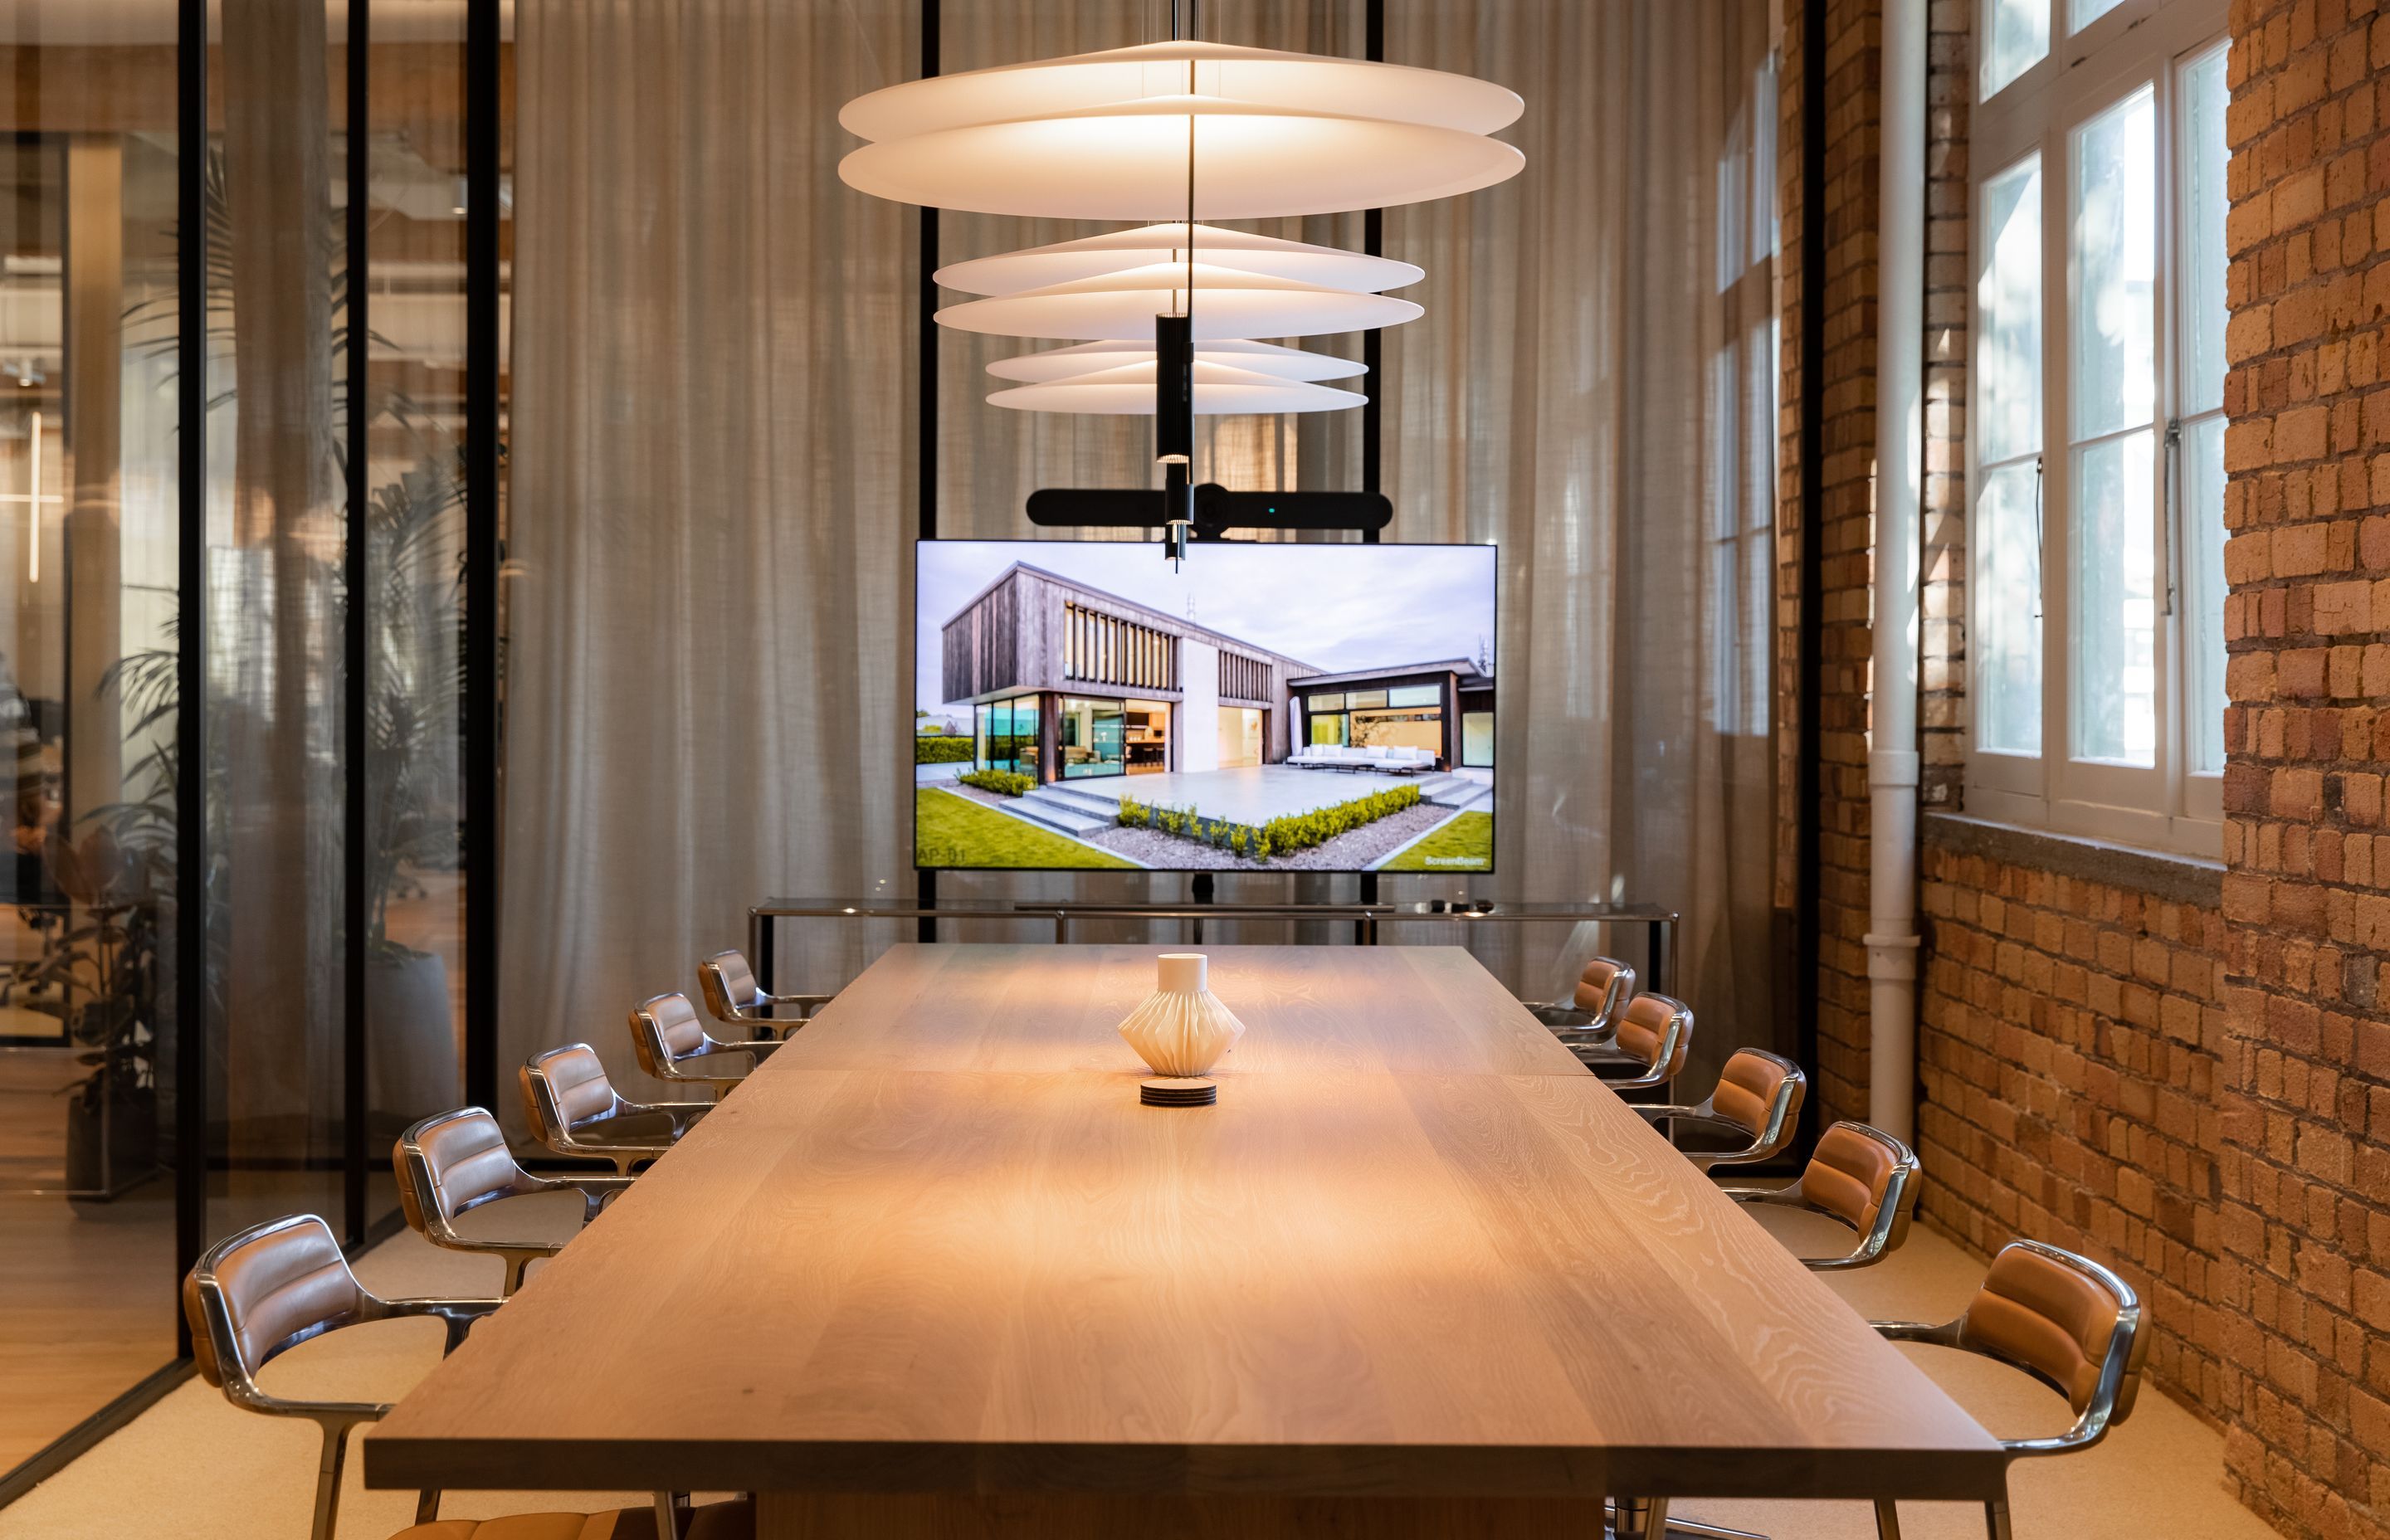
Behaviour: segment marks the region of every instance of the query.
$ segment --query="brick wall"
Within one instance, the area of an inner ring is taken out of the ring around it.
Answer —
[[[2383,820],[2390,730],[2390,17],[2378,0],[2234,0],[2229,227],[2227,870],[2212,897],[2194,874],[1965,833],[1966,819],[1926,820],[1920,1128],[1928,1223],[1983,1252],[2017,1234],[2037,1235],[2110,1261],[2148,1291],[2157,1326],[2154,1380],[2225,1427],[2229,1474],[2239,1495],[2288,1535],[2340,1540],[2390,1538],[2390,828]],[[1817,819],[1822,853],[1819,1098],[1830,1119],[1864,1107],[1865,699],[1872,396],[1877,6],[1869,0],[1790,0],[1787,38],[1798,42],[1803,4],[1825,3],[1830,44],[1820,82],[1833,104],[1820,214],[1827,222],[1824,511],[1824,759]],[[1958,809],[1963,801],[1966,106],[1972,90],[1967,0],[1932,0],[1929,171],[1924,731],[1927,806]],[[1784,123],[1788,362],[1809,287],[1797,264],[1800,61],[1787,49]],[[1787,373],[1785,571],[1796,580],[1798,379]],[[1781,589],[1788,661],[1798,584]]]
[[[2229,1269],[2219,1264],[2216,1198],[2223,1122],[2218,1097],[2226,1039],[2219,962],[2225,932],[2213,882],[2083,841],[2057,841],[1929,819],[1920,893],[1930,938],[1921,993],[1920,1070],[1926,1092],[1917,1122],[1929,1224],[1986,1255],[2018,1235],[2070,1248],[2115,1266],[2142,1290],[2160,1330],[2148,1367],[2156,1382],[2218,1418],[2233,1407],[2236,1389],[2225,1368]],[[2101,879],[2053,868],[2076,865],[2115,867]]]
[[[1879,0],[1786,0],[1780,135],[1786,375],[1780,438],[1786,454],[1780,503],[1780,659],[1788,686],[1779,721],[1784,796],[1791,797],[1797,617],[1800,568],[1798,306],[1811,302],[1811,284],[1799,264],[1801,221],[1813,215],[1824,221],[1825,270],[1815,286],[1815,302],[1825,307],[1822,399],[1822,603],[1819,806],[1788,809],[1788,818],[1816,818],[1820,859],[1818,1099],[1827,1118],[1864,1115],[1866,1106],[1867,733],[1874,413]],[[1811,71],[1800,53],[1805,6],[1825,4],[1827,44],[1820,79],[1828,99],[1824,184],[1812,210],[1804,199],[1800,100]]]
[[[2245,1382],[2227,1456],[2244,1499],[2293,1534],[2381,1537],[2390,1531],[2390,839],[2382,835],[2384,759],[2390,758],[2390,391],[2381,375],[2382,332],[2390,312],[2390,20],[2369,0],[2235,0],[2230,59],[2227,498],[2228,751],[2224,962],[2228,1090],[2218,1227],[2240,1277],[2229,1361]]]

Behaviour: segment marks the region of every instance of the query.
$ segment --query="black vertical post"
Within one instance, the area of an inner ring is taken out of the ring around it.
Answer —
[[[343,1136],[345,1239],[351,1247],[363,1244],[366,1229],[367,1037],[366,972],[368,901],[366,874],[367,744],[366,714],[369,575],[367,568],[368,314],[370,140],[368,109],[370,0],[349,0],[346,39],[346,425],[345,444],[346,500],[343,728],[344,746],[343,871]]]
[[[1797,432],[1800,520],[1796,641],[1795,878],[1792,977],[1795,1059],[1814,1075],[1818,1069],[1821,877],[1820,852],[1822,724],[1823,410],[1825,339],[1824,276],[1826,260],[1824,205],[1826,109],[1824,84],[1827,41],[1824,0],[1803,0],[1800,97],[1801,202],[1797,347],[1799,419]],[[1800,1111],[1799,1149],[1813,1149],[1818,1130],[1818,1098],[1808,1097]]]
[[[1363,359],[1367,387],[1361,413],[1362,447],[1361,456],[1362,490],[1372,494],[1381,491],[1382,454],[1381,400],[1385,386],[1382,376],[1382,330],[1373,327],[1363,333]],[[1382,62],[1384,58],[1384,0],[1368,0],[1365,8],[1365,59]],[[1364,250],[1372,257],[1383,255],[1383,210],[1373,208],[1364,212]],[[1365,904],[1376,904],[1380,898],[1379,873],[1365,870],[1358,878],[1358,899]],[[1373,935],[1373,928],[1362,920],[1356,927],[1356,943]],[[1373,528],[1361,532],[1362,544],[1379,544],[1381,533]]]
[[[205,425],[207,362],[205,173],[208,155],[207,61],[207,0],[180,0],[177,12],[177,403],[178,572],[174,916],[176,1298],[173,1307],[178,1357],[191,1355],[189,1330],[179,1303],[179,1286],[206,1243],[208,1135],[208,918],[205,892],[205,685],[206,571]]]
[[[499,728],[498,623],[500,546],[498,525],[499,411],[500,58],[499,0],[468,0],[466,45],[467,279],[465,672],[466,1095],[471,1104],[495,1108],[497,1089]]]
[[[937,473],[939,355],[935,313],[938,295],[933,275],[939,264],[939,210],[925,206],[919,210],[917,424],[918,535],[926,541],[938,538]],[[921,78],[935,77],[941,71],[941,0],[920,0]],[[917,870],[917,906],[925,910],[936,907],[938,871],[926,867]],[[936,941],[937,920],[925,916],[917,920],[917,939],[924,943]]]

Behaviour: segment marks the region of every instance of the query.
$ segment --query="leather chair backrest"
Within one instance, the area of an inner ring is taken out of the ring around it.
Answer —
[[[204,1310],[200,1274],[212,1270],[230,1323],[240,1372],[251,1375],[282,1350],[309,1336],[355,1318],[366,1299],[330,1231],[321,1219],[308,1214],[257,1226],[207,1253],[184,1282],[183,1301],[198,1369],[209,1384],[221,1388],[225,1377]]]
[[[1773,1103],[1790,1077],[1787,1067],[1771,1056],[1739,1049],[1725,1064],[1711,1100],[1712,1110],[1756,1137],[1766,1128]]]
[[[1585,965],[1574,992],[1572,1002],[1576,1009],[1599,1017],[1606,1011],[1614,1010],[1619,1002],[1613,995],[1632,990],[1635,977],[1633,969],[1610,957],[1597,956]]]
[[[653,997],[634,1007],[631,1016],[632,1035],[643,1071],[661,1079],[675,1061],[703,1049],[709,1037],[695,1007],[686,995],[676,992]]]
[[[477,1107],[442,1115],[414,1125],[392,1149],[402,1206],[408,1225],[420,1233],[426,1226],[423,1200],[428,1198],[441,1219],[447,1220],[487,1199],[512,1192],[520,1170],[495,1117]],[[406,1148],[413,1142],[416,1157]]]
[[[738,1020],[741,1012],[753,1009],[761,989],[748,962],[741,952],[730,949],[709,957],[700,963],[700,982],[708,1010],[715,1019],[727,1021]]]
[[[613,1113],[620,1099],[596,1051],[585,1044],[572,1044],[543,1052],[525,1063],[520,1079],[525,1104],[535,1127],[547,1122],[533,1091],[534,1074],[545,1079],[568,1131]]]
[[[1887,1136],[1849,1122],[1839,1122],[1823,1132],[1801,1180],[1804,1197],[1834,1213],[1864,1236],[1875,1224],[1894,1175],[1908,1151]]]
[[[1680,1072],[1690,1048],[1693,1021],[1690,1008],[1668,997],[1648,993],[1637,995],[1621,1013],[1614,1038],[1618,1048],[1655,1069],[1667,1045],[1668,1022],[1681,1015],[1681,1026],[1665,1072],[1671,1076]]]
[[[2013,1242],[1998,1253],[1964,1318],[1966,1335],[1974,1342],[2035,1369],[2062,1389],[2076,1414],[2085,1410],[2093,1397],[2125,1301],[2089,1268],[2075,1266]],[[2136,1398],[2149,1332],[2136,1331],[2114,1418],[2122,1421]]]

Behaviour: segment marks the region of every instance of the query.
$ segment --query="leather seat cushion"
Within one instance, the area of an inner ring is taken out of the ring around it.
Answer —
[[[1896,1161],[1894,1152],[1882,1143],[1838,1122],[1821,1136],[1801,1183],[1807,1200],[1831,1212],[1863,1235],[1874,1225]]]
[[[1712,1106],[1716,1114],[1755,1136],[1761,1133],[1775,1097],[1787,1078],[1780,1067],[1757,1055],[1737,1052],[1727,1061],[1712,1098]]]
[[[1966,1315],[1968,1332],[1978,1341],[2037,1369],[2063,1388],[2073,1409],[2080,1414],[2089,1404],[2119,1312],[2117,1299],[2093,1278],[2031,1251],[2012,1246],[1998,1254]]]
[[[651,1506],[588,1514],[559,1512],[520,1514],[484,1520],[446,1520],[408,1527],[392,1540],[656,1540],[657,1531]],[[752,1501],[741,1499],[697,1507],[685,1526],[684,1540],[753,1540],[754,1518]]]

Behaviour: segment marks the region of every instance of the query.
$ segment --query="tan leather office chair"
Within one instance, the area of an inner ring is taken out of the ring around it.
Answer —
[[[351,1326],[405,1317],[439,1317],[447,1328],[446,1351],[455,1351],[471,1322],[500,1307],[498,1300],[384,1300],[358,1284],[328,1226],[314,1215],[272,1220],[242,1231],[207,1249],[184,1282],[183,1302],[198,1371],[238,1406],[267,1415],[303,1418],[317,1423],[323,1439],[312,1531],[313,1540],[332,1540],[349,1438],[355,1426],[386,1417],[391,1404],[298,1400],[273,1395],[259,1386],[254,1376],[272,1359],[297,1343]],[[393,1540],[565,1540],[596,1534],[613,1540],[752,1540],[752,1507],[743,1501],[688,1508],[662,1493],[653,1507],[596,1514],[520,1515],[489,1521],[437,1520],[437,1489],[419,1494],[416,1522]]]
[[[1876,1322],[1877,1329],[1891,1341],[1932,1343],[1994,1357],[2022,1369],[2065,1397],[2077,1420],[2065,1433],[2047,1438],[2000,1441],[2004,1449],[2017,1458],[2067,1453],[2094,1446],[2132,1411],[2150,1342],[2143,1311],[2135,1290],[2101,1264],[2039,1242],[2019,1238],[1996,1254],[1978,1293],[1960,1317],[1940,1326]],[[1988,1540],[2013,1540],[2008,1504],[1999,1499],[1985,1504]],[[1900,1540],[1895,1502],[1881,1498],[1876,1505],[1880,1540]]]
[[[528,1262],[560,1252],[565,1242],[473,1238],[458,1233],[452,1223],[458,1214],[510,1198],[542,1192],[573,1190],[584,1199],[583,1225],[595,1218],[607,1200],[628,1186],[629,1178],[620,1175],[536,1176],[515,1161],[495,1116],[481,1108],[467,1108],[425,1118],[403,1132],[393,1148],[393,1161],[403,1212],[409,1226],[433,1245],[454,1251],[497,1255],[505,1264],[502,1295],[510,1297],[520,1289]]]
[[[572,1044],[535,1055],[520,1070],[519,1084],[530,1126],[541,1143],[559,1155],[612,1161],[621,1174],[628,1176],[635,1165],[658,1158],[688,1131],[714,1103],[636,1103],[623,1097],[613,1085],[595,1050],[585,1044]]]
[[[781,1043],[771,1037],[726,1041],[711,1036],[687,995],[673,992],[649,998],[633,1008],[628,1021],[641,1070],[661,1082],[707,1086],[717,1097],[726,1094]],[[726,1063],[748,1056],[748,1061]]]
[[[720,1022],[739,1027],[750,1036],[787,1035],[801,1028],[835,997],[835,994],[769,994],[763,991],[742,952],[728,949],[701,960],[699,966],[700,991],[710,1013]],[[793,1007],[799,1013],[794,1019],[777,1017],[777,1009]]]
[[[1860,1239],[1849,1253],[1832,1258],[1803,1258],[1805,1265],[1814,1270],[1846,1270],[1872,1265],[1905,1241],[1921,1189],[1921,1174],[1917,1157],[1906,1144],[1868,1125],[1844,1120],[1823,1132],[1803,1174],[1791,1185],[1776,1189],[1722,1188],[1727,1197],[1746,1204],[1794,1208],[1823,1214],[1847,1226]]]
[[[1585,963],[1570,997],[1548,1002],[1524,1002],[1527,1008],[1565,1044],[1605,1046],[1611,1041],[1621,1011],[1636,993],[1637,974],[1632,967],[1607,956],[1596,956]]]
[[[1650,1119],[1683,1128],[1744,1141],[1723,1150],[1685,1150],[1685,1158],[1704,1172],[1719,1165],[1750,1163],[1772,1158],[1791,1144],[1797,1131],[1797,1113],[1805,1093],[1805,1074],[1791,1060],[1763,1050],[1741,1047],[1729,1058],[1711,1096],[1694,1106],[1638,1105],[1635,1110]]]
[[[1615,1090],[1668,1087],[1681,1072],[1690,1048],[1694,1015],[1684,1003],[1658,994],[1645,993],[1629,999],[1618,1014],[1608,1043],[1571,1046],[1577,1058]]]

